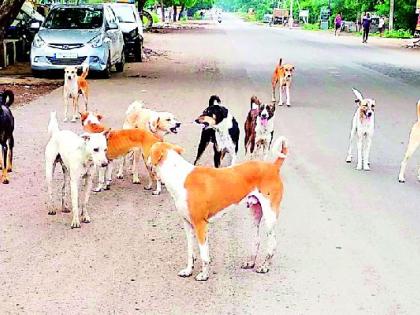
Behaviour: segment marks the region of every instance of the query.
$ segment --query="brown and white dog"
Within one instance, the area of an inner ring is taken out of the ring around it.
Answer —
[[[255,271],[259,273],[267,273],[269,269],[276,245],[274,226],[278,218],[280,210],[280,205],[283,195],[283,186],[280,171],[288,150],[285,137],[279,137],[273,147],[273,152],[277,157],[274,162],[248,161],[225,168],[217,168],[198,166],[194,166],[181,157],[183,149],[178,146],[164,142],[154,144],[150,152],[150,157],[148,161],[157,171],[158,175],[165,183],[167,188],[174,200],[178,213],[182,216],[187,239],[187,267],[177,274],[182,277],[188,277],[192,275],[194,259],[193,246],[194,235],[198,242],[202,264],[202,269],[195,279],[202,282],[209,278],[209,264],[210,260],[208,242],[208,224],[228,208],[243,201],[247,202],[252,211],[257,232],[251,258],[241,266],[245,269],[254,268],[260,242],[259,235],[259,229],[262,217],[267,228],[268,242],[267,254],[263,263]]]
[[[149,131],[162,140],[165,135],[172,134],[177,134],[181,123],[175,118],[174,114],[167,112],[159,112],[144,107],[144,103],[141,101],[134,101],[128,108],[126,112],[126,117],[123,125],[123,129],[141,128]],[[135,149],[132,168],[133,178],[133,183],[137,184],[140,183],[139,174],[138,172],[140,156]],[[122,158],[120,162],[117,178],[123,179],[123,177],[125,158]],[[152,183],[151,181],[146,187],[147,189],[151,189]]]
[[[282,58],[280,58],[279,63],[275,68],[272,77],[272,101],[276,103],[276,97],[275,93],[277,85],[279,88],[279,105],[283,105],[283,91],[286,95],[286,105],[289,106],[291,105],[290,94],[290,89],[292,81],[292,75],[295,69],[294,65],[288,64],[282,65]]]
[[[104,190],[109,190],[112,179],[112,174],[113,168],[112,161],[122,158],[130,152],[134,150],[139,150],[144,159],[148,159],[150,150],[153,144],[162,140],[146,130],[138,128],[131,129],[111,130],[107,135],[107,143],[108,147],[107,152],[107,156],[109,163],[106,168],[99,168],[99,182],[97,188],[93,190],[97,192]],[[85,112],[81,114],[81,120],[84,131],[91,133],[100,133],[107,129],[100,121],[104,116],[90,112]],[[149,184],[148,189],[151,189],[153,185],[153,181],[156,181],[156,190],[152,193],[156,195],[161,193],[161,181],[152,173],[150,168],[147,168],[149,175]]]
[[[420,99],[417,104],[417,121],[413,126],[410,133],[409,140],[406,152],[403,160],[401,163],[401,167],[399,177],[399,182],[404,183],[405,181],[405,172],[408,160],[413,154],[419,146],[420,144]],[[419,167],[418,174],[418,179],[420,182],[420,169]]]
[[[274,120],[275,104],[270,105],[262,103],[256,96],[251,96],[251,108],[249,112],[244,126],[245,132],[245,151],[248,155],[248,150],[252,158],[266,159],[266,158],[272,142],[274,133]]]
[[[78,117],[79,109],[78,101],[80,93],[83,96],[85,105],[85,111],[88,111],[88,107],[89,87],[86,78],[87,77],[89,68],[88,65],[83,65],[83,73],[79,76],[77,75],[78,67],[74,66],[67,66],[64,71],[64,80],[63,95],[65,108],[64,113],[64,121],[68,121],[68,112],[69,102],[71,102],[73,110],[73,113],[71,121],[75,122]]]

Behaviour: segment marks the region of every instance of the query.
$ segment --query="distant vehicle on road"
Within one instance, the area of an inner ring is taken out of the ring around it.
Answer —
[[[31,67],[34,74],[38,74],[43,71],[59,69],[63,69],[67,66],[72,65],[78,66],[84,64],[88,64],[91,71],[100,72],[104,77],[109,78],[111,74],[111,67],[115,66],[117,72],[123,72],[125,60],[123,35],[119,25],[118,20],[110,6],[105,4],[99,5],[58,5],[52,7],[45,21],[41,26],[33,41],[31,49]]]
[[[277,24],[286,24],[284,23],[288,20],[289,14],[289,13],[288,9],[282,9],[277,8],[273,9],[272,19],[270,25]]]
[[[126,59],[132,56],[134,57],[135,61],[140,62],[142,61],[143,42],[143,24],[137,9],[134,4],[122,3],[114,3],[110,5],[117,17],[123,34],[125,46]]]

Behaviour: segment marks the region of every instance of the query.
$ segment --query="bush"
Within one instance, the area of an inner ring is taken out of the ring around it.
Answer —
[[[391,30],[393,31],[386,30],[384,33],[384,37],[387,38],[402,38],[404,39],[411,38],[413,37],[411,31],[407,30],[400,29],[398,30]]]
[[[186,15],[182,16],[179,20],[179,21],[184,22],[188,21],[188,19]]]
[[[306,23],[308,24],[304,24],[303,27],[304,30],[310,30],[314,31],[316,30],[320,30],[320,25],[319,23],[315,23],[311,24],[312,23]]]
[[[153,22],[153,24],[161,22],[160,21],[160,19],[158,15],[154,12],[150,12],[152,16]],[[143,25],[147,25],[148,20],[146,16],[143,16],[142,19]]]
[[[196,11],[193,16],[193,19],[196,20],[201,20],[202,19],[200,13],[200,11]]]

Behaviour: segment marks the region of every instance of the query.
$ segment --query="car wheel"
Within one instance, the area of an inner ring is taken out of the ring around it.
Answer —
[[[125,55],[124,48],[121,54],[121,58],[120,62],[119,62],[115,64],[116,70],[118,72],[123,72],[124,68],[125,60]]]
[[[138,62],[142,62],[143,60],[143,41],[140,41],[138,46],[138,50],[135,51],[135,61]]]
[[[109,55],[106,67],[101,73],[101,76],[106,79],[109,79],[111,76],[111,62],[110,57]]]
[[[38,78],[42,78],[44,74],[44,72],[39,70],[36,70],[32,69],[32,73],[33,77]]]

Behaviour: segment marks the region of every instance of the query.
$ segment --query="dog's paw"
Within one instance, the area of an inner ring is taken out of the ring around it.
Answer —
[[[110,190],[110,188],[111,184],[109,183],[105,185],[104,190]]]
[[[3,178],[2,181],[3,184],[9,184],[9,179],[7,178]]]
[[[178,272],[178,276],[181,277],[190,277],[192,274],[192,269],[186,268]]]
[[[77,219],[73,219],[71,225],[71,229],[76,228],[80,228],[81,224],[80,226],[80,221]]]
[[[269,271],[269,267],[265,265],[263,265],[261,266],[255,269],[257,270],[254,270],[258,273],[263,273],[261,274],[268,273]]]
[[[405,183],[405,179],[403,178],[399,178],[398,182],[399,180],[399,183]],[[420,178],[417,179],[420,181]]]
[[[253,269],[255,265],[255,261],[247,261],[243,263],[242,262],[241,268],[244,269]]]
[[[82,215],[81,220],[81,222],[86,223],[90,223],[91,221],[91,220],[89,215]]]
[[[209,277],[209,274],[207,272],[203,272],[203,271],[199,273],[195,278],[196,281],[207,281]]]
[[[92,191],[96,193],[98,193],[102,191],[102,187],[97,187],[92,190]]]
[[[137,177],[133,177],[132,183],[135,184],[140,184],[140,179]]]
[[[151,193],[154,195],[160,195],[161,191],[160,190],[156,190]]]
[[[367,164],[363,166],[363,169],[366,171],[370,171],[371,169],[369,166],[369,164]]]
[[[346,158],[346,163],[351,163],[352,162],[352,158],[353,157],[349,156]]]
[[[67,122],[68,120],[68,118],[66,116],[63,120],[63,122]]]
[[[7,171],[9,173],[13,172],[12,169],[13,168],[8,168]]]
[[[117,179],[123,179],[123,175],[121,174],[117,174],[116,178],[117,176]]]
[[[357,170],[362,170],[363,169],[361,164],[357,164],[356,169]]]
[[[56,215],[56,210],[52,209],[51,208],[48,212],[48,215]]]
[[[65,205],[62,209],[62,212],[65,213],[69,213],[72,211],[66,206]]]

